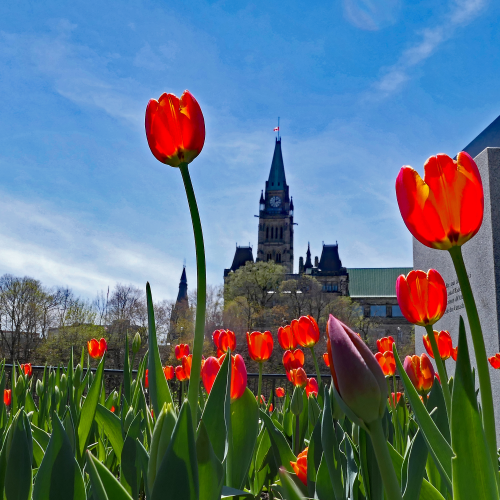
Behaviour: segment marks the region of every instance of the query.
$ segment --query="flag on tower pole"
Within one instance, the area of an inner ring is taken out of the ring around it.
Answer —
[[[276,132],[277,131],[279,131],[279,127],[276,127],[272,130]]]

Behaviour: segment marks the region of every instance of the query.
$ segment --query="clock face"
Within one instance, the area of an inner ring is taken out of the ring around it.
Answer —
[[[270,200],[270,206],[274,208],[278,208],[281,204],[281,200],[280,197],[276,196],[272,196]]]

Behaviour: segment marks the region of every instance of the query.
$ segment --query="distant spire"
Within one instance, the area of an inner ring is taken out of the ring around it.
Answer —
[[[308,269],[313,267],[311,260],[310,244],[308,241],[308,248],[306,254],[306,261],[304,265],[304,269]]]
[[[275,143],[275,147],[268,181],[266,186],[266,190],[285,190],[286,182],[285,172],[281,146],[281,138],[277,138]]]
[[[259,204],[264,204],[265,202],[265,200],[263,194],[263,190],[261,190],[261,195],[260,199]]]
[[[187,279],[186,272],[186,267],[184,264],[179,285],[179,289],[177,298],[176,302],[179,303],[183,301],[187,301],[188,299],[187,289],[188,289]]]

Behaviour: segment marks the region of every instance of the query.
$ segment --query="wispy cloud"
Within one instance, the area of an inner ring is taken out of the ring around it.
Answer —
[[[387,97],[400,89],[405,82],[411,78],[411,69],[423,62],[434,54],[440,45],[454,36],[458,28],[472,22],[480,13],[486,4],[486,0],[455,0],[451,3],[448,15],[437,25],[423,29],[418,32],[420,40],[415,44],[404,51],[397,62],[393,66],[383,69],[383,75],[374,85],[369,97],[377,99]]]

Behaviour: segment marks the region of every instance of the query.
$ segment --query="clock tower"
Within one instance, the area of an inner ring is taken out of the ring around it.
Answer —
[[[273,261],[283,265],[288,273],[293,273],[293,202],[289,195],[289,188],[286,182],[281,146],[281,138],[277,138],[269,176],[264,190],[261,194],[259,205],[259,221],[258,240],[257,261]]]

